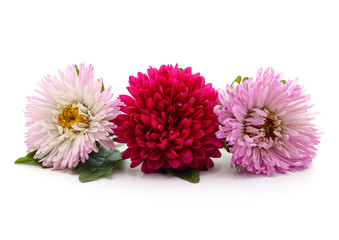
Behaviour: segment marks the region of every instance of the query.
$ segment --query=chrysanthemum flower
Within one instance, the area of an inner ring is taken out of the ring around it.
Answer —
[[[79,75],[74,65],[66,68],[64,72],[60,71],[58,77],[53,77],[49,76],[45,77],[39,85],[41,89],[36,91],[42,96],[36,97],[28,97],[29,103],[26,108],[26,112],[28,131],[26,135],[29,151],[37,151],[34,157],[40,159],[43,166],[52,167],[55,169],[73,168],[77,165],[79,161],[84,162],[88,159],[89,155],[92,151],[97,152],[100,145],[107,149],[112,149],[116,146],[110,138],[116,126],[111,121],[119,114],[121,102],[118,100],[111,101],[113,95],[110,91],[111,87],[102,91],[103,79],[94,80],[92,66],[86,67],[82,63],[79,68]]]
[[[113,122],[118,126],[114,133],[118,136],[117,142],[127,143],[128,148],[123,154],[123,159],[131,158],[131,168],[135,167],[142,163],[141,169],[145,173],[149,173],[159,169],[168,169],[185,170],[189,168],[199,170],[215,166],[211,157],[220,157],[222,153],[217,149],[222,147],[222,142],[218,140],[215,134],[218,129],[217,115],[212,111],[218,102],[217,93],[210,84],[205,84],[205,80],[199,73],[191,74],[191,68],[187,68],[181,71],[177,67],[162,65],[159,70],[152,68],[148,68],[148,75],[139,72],[137,77],[131,76],[129,80],[130,85],[128,89],[132,96],[124,95],[119,96],[124,105],[121,109],[124,114],[120,114]]]
[[[281,81],[282,75],[280,74],[276,75],[273,70],[269,68],[263,74],[261,69],[260,69],[255,80],[251,78],[235,86],[226,85],[226,91],[219,90],[219,100],[221,104],[215,108],[215,112],[219,117],[220,129],[217,133],[218,138],[224,139],[228,145],[230,151],[233,155],[231,165],[237,167],[239,172],[244,170],[250,173],[261,173],[269,175],[273,174],[277,172],[282,173],[303,169],[307,167],[316,155],[316,148],[313,146],[319,144],[319,134],[315,126],[311,121],[313,118],[312,114],[308,111],[311,107],[308,103],[310,96],[305,94],[301,86],[297,84],[297,80]]]

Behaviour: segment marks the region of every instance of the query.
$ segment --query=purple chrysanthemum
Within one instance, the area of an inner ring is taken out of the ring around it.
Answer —
[[[310,96],[305,94],[301,86],[297,84],[297,80],[282,82],[282,74],[276,75],[273,69],[269,68],[263,74],[261,69],[260,69],[255,80],[252,78],[242,82],[235,87],[231,85],[226,85],[226,91],[219,89],[219,97],[220,105],[215,108],[215,112],[219,118],[220,126],[217,134],[218,138],[224,139],[229,147],[230,152],[234,155],[232,157],[231,166],[237,167],[239,172],[243,170],[250,173],[263,174],[271,175],[277,172],[282,173],[303,169],[307,167],[316,155],[316,148],[313,146],[319,144],[319,134],[315,126],[311,121],[313,118],[312,114],[308,111],[311,107],[308,103]]]

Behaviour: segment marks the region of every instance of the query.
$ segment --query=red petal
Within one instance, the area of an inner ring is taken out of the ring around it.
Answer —
[[[120,95],[119,97],[123,103],[124,103],[128,106],[135,105],[135,99],[134,99],[131,97],[127,95]]]
[[[141,137],[136,137],[137,144],[141,147],[146,147],[145,138],[140,136]]]
[[[133,149],[131,148],[127,148],[122,154],[122,158],[125,159],[129,159],[130,157],[130,155]]]
[[[147,167],[150,169],[155,169],[156,161],[150,160],[145,161],[147,162]]]
[[[127,146],[129,147],[133,147],[137,146],[137,142],[135,138],[131,138],[133,139],[129,139],[127,142]]]
[[[125,114],[121,114],[117,116],[113,121],[116,125],[121,126],[124,122],[129,120],[129,116]]]
[[[154,130],[158,130],[157,129],[159,125],[159,124],[156,120],[152,118],[151,121],[151,125]]]
[[[154,170],[153,169],[149,169],[147,166],[147,161],[148,160],[144,161],[141,168],[142,172],[147,173],[145,174],[150,173],[154,172]]]
[[[132,160],[132,161],[130,165],[131,168],[134,168],[141,164],[143,160],[140,158],[141,159]]]
[[[183,163],[186,164],[190,164],[192,162],[193,158],[192,152],[191,152],[189,148],[185,148],[187,149],[183,152],[182,153]]]
[[[217,140],[219,141],[215,141],[214,144],[217,148],[222,148],[223,147],[223,143],[222,140]]]
[[[123,122],[122,126],[125,128],[130,129],[134,129],[135,128],[135,124],[129,121],[124,121],[126,122]]]
[[[159,112],[163,112],[165,108],[165,107],[162,101],[159,101],[157,104],[157,109]]]
[[[140,156],[143,158],[148,158],[148,157],[150,153],[150,149],[146,148],[145,148],[140,151]]]
[[[204,111],[202,110],[200,110],[196,112],[191,116],[193,119],[198,119],[198,120],[202,118],[204,115]]]
[[[198,140],[194,140],[191,146],[193,148],[200,148],[201,146],[201,142]]]
[[[188,165],[193,168],[198,168],[200,164],[198,160],[197,159],[193,159],[191,163]]]
[[[164,156],[160,158],[156,161],[155,168],[155,169],[159,169],[164,165],[165,161],[165,157]]]
[[[168,148],[165,152],[166,157],[170,159],[174,159],[178,157],[179,155],[174,151],[172,147]]]
[[[154,142],[147,142],[146,144],[149,148],[153,149],[157,147],[157,142],[153,141]]]
[[[162,100],[162,99],[161,95],[157,92],[155,93],[153,99],[154,97],[154,102],[157,103]]]
[[[125,139],[124,139],[120,137],[119,138],[114,140],[116,142],[121,143],[125,143],[129,140]]]
[[[208,145],[204,145],[200,148],[206,151],[209,151],[217,149],[216,148],[216,146],[212,144],[206,144]]]
[[[134,132],[132,131],[127,131],[125,132],[124,132],[122,136],[123,136],[123,138],[129,139],[130,138],[134,138],[135,136]]]
[[[214,149],[216,150],[208,151],[207,154],[209,157],[217,158],[220,158],[221,157],[221,153],[218,149]]]
[[[151,127],[151,118],[148,116],[144,114],[141,114],[140,116],[142,121],[147,127]]]
[[[147,99],[146,104],[147,109],[151,112],[153,109],[154,107],[155,109],[155,105],[152,98],[151,97]]]
[[[200,121],[202,122],[202,128],[206,128],[210,126],[211,126],[212,122],[211,120],[204,120]]]
[[[194,158],[198,159],[202,159],[206,157],[206,155],[205,151],[204,151],[200,149],[192,149],[192,151]]]
[[[180,165],[180,160],[176,159],[172,160],[169,160],[167,161],[171,167],[177,169]]]
[[[138,90],[134,89],[136,88],[131,87],[127,87],[127,89],[136,100],[138,99]]]
[[[178,129],[183,130],[181,129],[186,129],[190,127],[190,120],[189,122],[188,118],[184,118],[184,120],[183,118],[178,126]]]
[[[202,145],[213,143],[215,140],[216,142],[216,139],[209,136],[206,136],[201,139],[200,140]]]
[[[188,107],[192,107],[193,105],[196,101],[197,100],[193,97],[191,97],[188,101]]]
[[[162,155],[162,151],[159,149],[155,149],[149,156],[148,158],[151,160],[158,160]]]
[[[191,117],[192,113],[193,115],[195,111],[193,108],[188,108],[185,112],[183,117]]]
[[[178,147],[182,147],[184,143],[184,139],[182,138],[176,138],[174,142],[175,142],[175,143]]]
[[[205,134],[209,134],[214,132],[218,129],[217,128],[213,126],[211,127],[210,127],[204,130]]]
[[[159,149],[165,150],[167,148],[168,144],[168,140],[166,139],[162,140],[160,140],[160,143],[156,145],[158,146],[157,147],[161,148]]]
[[[134,147],[131,152],[130,155],[131,158],[139,157],[140,155],[141,148],[139,147]]]
[[[186,146],[190,146],[193,142],[193,138],[191,136],[191,138],[186,140],[185,143]]]
[[[194,139],[200,139],[206,134],[201,130],[191,130],[191,137],[192,135]]]

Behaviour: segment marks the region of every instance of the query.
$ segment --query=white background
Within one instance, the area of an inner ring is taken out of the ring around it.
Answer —
[[[339,158],[338,153],[338,96],[339,16],[336,1],[182,1],[54,1],[1,1],[0,6],[1,148],[0,239],[215,239],[338,239],[339,208],[338,187]],[[314,111],[320,113],[316,119],[319,129],[323,133],[317,156],[309,170],[270,177],[260,176],[238,175],[229,165],[231,156],[224,151],[222,158],[215,160],[215,168],[201,174],[201,183],[191,184],[176,178],[156,174],[144,175],[139,168],[131,169],[127,159],[124,171],[119,171],[108,177],[91,183],[83,184],[69,171],[52,171],[29,165],[16,165],[12,162],[26,153],[24,134],[24,108],[27,103],[26,96],[32,95],[42,77],[48,74],[55,75],[58,69],[63,69],[72,63],[94,64],[96,78],[102,77],[107,85],[112,85],[115,96],[126,92],[128,77],[140,71],[145,72],[149,66],[158,67],[164,64],[177,64],[181,67],[191,66],[194,72],[199,72],[216,88],[222,88],[239,76],[255,76],[260,67],[273,67],[278,72],[283,72],[285,80],[299,77],[299,81],[313,97]]]

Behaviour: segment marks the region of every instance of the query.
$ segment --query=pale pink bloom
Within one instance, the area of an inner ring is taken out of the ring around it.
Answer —
[[[25,114],[27,118],[27,123],[28,131],[26,135],[27,140],[26,142],[29,151],[37,150],[35,157],[41,159],[43,166],[52,167],[55,169],[73,168],[77,165],[79,161],[84,162],[88,159],[89,155],[92,151],[97,152],[100,145],[107,149],[114,149],[115,145],[111,139],[115,125],[111,122],[120,112],[121,101],[117,100],[112,101],[113,93],[110,93],[111,86],[101,92],[103,80],[94,79],[92,66],[86,67],[83,63],[79,67],[79,76],[78,76],[74,65],[67,67],[64,72],[59,71],[59,76],[50,76],[44,77],[39,85],[40,89],[35,91],[41,95],[37,96],[28,97],[29,103],[26,108]]]
[[[316,155],[316,150],[315,145],[319,144],[319,133],[316,127],[311,121],[314,117],[309,111],[311,107],[308,103],[310,99],[310,95],[305,95],[304,91],[301,86],[297,84],[297,80],[288,80],[285,84],[281,82],[282,78],[281,74],[275,74],[273,69],[269,68],[263,74],[261,69],[260,69],[255,80],[251,78],[239,84],[227,85],[225,90],[219,90],[219,97],[220,105],[215,108],[215,112],[218,116],[220,125],[217,137],[225,140],[230,147],[230,151],[233,155],[231,165],[237,167],[239,172],[243,170],[250,173],[263,174],[271,175],[277,172],[284,173],[287,171],[293,171],[306,168],[311,162]]]

